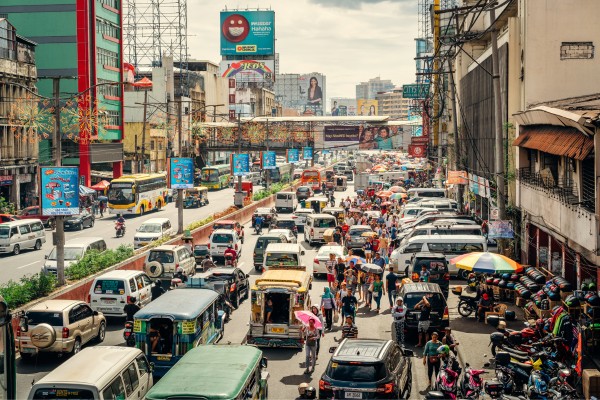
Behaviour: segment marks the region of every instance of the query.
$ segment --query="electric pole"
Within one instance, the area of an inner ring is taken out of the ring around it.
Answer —
[[[62,147],[61,123],[60,119],[61,115],[60,94],[60,77],[53,78],[54,106],[54,131],[55,153],[55,167],[61,167]],[[65,285],[64,247],[65,242],[64,221],[64,216],[56,214],[55,219],[56,232],[54,234],[54,243],[56,247],[57,269],[57,274],[58,286]]]
[[[452,105],[452,113],[454,134],[456,167],[457,170],[462,170],[462,145],[458,127],[458,123],[457,110],[455,86],[452,63],[452,59],[449,57],[448,62],[450,85],[450,93]],[[458,210],[463,212],[464,184],[458,184]]]
[[[138,162],[138,173],[143,173],[145,164],[145,141],[147,121],[147,116],[148,94],[148,90],[145,90],[144,96],[143,113],[142,139],[141,148],[141,162]],[[136,151],[137,153],[137,148]]]
[[[433,113],[434,146],[437,146],[437,166],[440,170],[439,179],[439,184],[441,188],[442,176],[441,170],[442,166],[442,144],[440,138],[440,107],[439,103],[442,90],[440,83],[440,52],[441,48],[440,21],[440,0],[434,0],[433,3],[433,38],[434,42],[433,79],[434,96]]]

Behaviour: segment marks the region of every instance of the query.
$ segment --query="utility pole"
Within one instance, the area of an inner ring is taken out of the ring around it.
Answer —
[[[265,189],[269,191],[270,186],[271,170],[265,170]],[[267,151],[269,151],[269,120],[267,119],[266,123],[266,127],[265,142]]]
[[[180,100],[178,103],[177,123],[178,127],[178,147],[179,151],[178,156],[180,157],[184,157],[183,145],[182,128],[182,117],[183,101]]]
[[[495,160],[497,199],[497,203],[499,214],[499,220],[506,220],[505,190],[504,173],[504,154],[502,110],[499,64],[498,43],[498,33],[497,28],[493,27],[491,31],[492,64],[493,86],[495,109],[494,115],[495,119],[495,143],[496,151]],[[491,25],[495,23],[495,9],[492,7],[489,12]],[[503,241],[499,241],[499,248],[500,252],[505,249]]]
[[[462,144],[458,128],[458,123],[457,110],[455,86],[452,63],[452,59],[448,57],[448,62],[450,85],[450,93],[452,105],[452,110],[453,128],[455,136],[454,139],[455,146],[456,170],[462,170]],[[458,183],[458,210],[462,212],[463,210],[464,185]]]
[[[54,105],[54,120],[55,164],[56,168],[61,166],[62,148],[62,140],[60,119],[61,115],[60,94],[60,76],[53,79]],[[64,216],[58,214],[55,218],[56,231],[54,234],[54,243],[56,247],[57,263],[57,274],[58,286],[63,286],[65,284],[64,246],[65,242],[64,221]]]
[[[238,114],[238,145],[237,154],[240,155],[241,153],[241,142],[242,138],[241,127],[241,108]],[[237,191],[240,192],[242,191],[242,176],[238,174],[237,185]]]
[[[440,98],[442,89],[440,87],[440,74],[438,73],[440,70],[440,50],[441,46],[440,41],[440,17],[439,13],[440,9],[440,0],[433,0],[433,26],[434,30],[433,32],[434,50],[433,81],[434,95],[433,114],[434,146],[437,146],[437,166],[440,170],[439,181],[440,188],[441,184],[442,148],[442,144],[440,138],[439,97]]]
[[[145,164],[145,140],[147,121],[147,116],[148,94],[148,90],[145,90],[144,96],[143,113],[143,123],[142,132],[141,155],[141,162],[138,163],[138,173],[143,173]]]
[[[184,209],[183,207],[184,201],[183,197],[184,189],[178,189],[177,203],[178,215],[178,234],[183,234],[184,228],[184,218],[183,213]],[[178,123],[178,156],[181,157],[183,156],[182,141],[182,110],[183,104],[180,100],[178,103],[178,111],[177,115]]]

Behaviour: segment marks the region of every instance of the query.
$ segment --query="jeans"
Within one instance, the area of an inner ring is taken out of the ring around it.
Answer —
[[[373,296],[375,300],[377,307],[377,309],[380,309],[380,304],[382,296],[382,291],[374,291],[373,294]]]
[[[307,343],[305,346],[306,352],[306,356],[305,363],[306,369],[312,368],[312,370],[314,370],[316,363],[317,345],[313,346],[309,346]]]
[[[326,307],[324,310],[326,322],[326,329],[332,330],[333,318],[333,308],[327,309]]]
[[[394,306],[394,299],[396,295],[396,291],[394,290],[390,290],[389,287],[387,292],[390,306],[390,308]]]

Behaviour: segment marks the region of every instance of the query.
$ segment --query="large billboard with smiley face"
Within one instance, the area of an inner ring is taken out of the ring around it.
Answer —
[[[221,55],[236,55],[240,56],[259,55],[275,55],[275,27],[274,25],[275,15],[274,11],[222,11],[220,15],[221,31]]]

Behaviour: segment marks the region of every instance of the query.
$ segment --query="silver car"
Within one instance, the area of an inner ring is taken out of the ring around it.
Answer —
[[[367,238],[361,235],[366,232],[372,232],[371,226],[365,225],[352,225],[348,230],[346,238],[346,247],[349,249],[361,249],[365,243]]]

